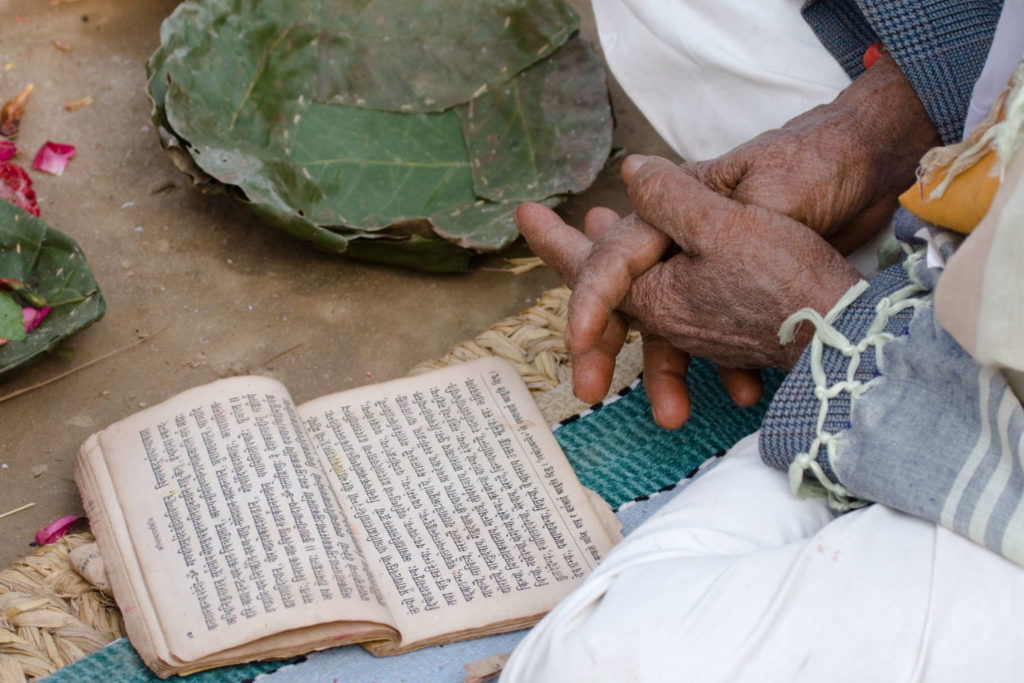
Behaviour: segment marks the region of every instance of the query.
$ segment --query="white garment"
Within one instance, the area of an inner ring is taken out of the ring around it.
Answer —
[[[778,0],[695,2],[680,0],[592,0],[599,37],[606,61],[625,91],[667,143],[688,162],[715,157],[766,130],[774,128],[817,105],[831,101],[851,80],[799,15],[803,0]]]
[[[526,636],[505,668],[502,682],[541,683],[545,681],[716,681],[943,682],[1020,680],[1019,654],[1024,648],[1024,631],[1018,625],[1024,607],[1024,571],[1006,560],[941,527],[875,504],[833,520],[822,500],[796,500],[790,495],[786,475],[763,466],[758,456],[756,433],[738,443],[723,460],[616,547],[588,579]]]

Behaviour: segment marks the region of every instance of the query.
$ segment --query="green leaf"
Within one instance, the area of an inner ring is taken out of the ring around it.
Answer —
[[[162,25],[161,45],[148,64],[149,88],[162,141],[177,165],[207,191],[223,186],[269,223],[327,251],[431,271],[467,269],[473,252],[501,249],[518,236],[510,215],[516,200],[540,200],[579,191],[593,180],[610,148],[610,115],[601,64],[581,36],[558,48],[578,21],[563,0],[441,0],[427,4],[413,0],[200,0],[183,3]],[[316,100],[325,83],[377,83],[352,77],[356,65],[402,76],[380,82],[390,98],[398,88],[428,88],[419,93],[446,91],[452,78],[431,72],[423,52],[454,41],[477,52],[463,65],[473,89],[458,95],[467,99],[480,90],[480,77],[492,79],[477,104],[495,115],[466,123],[466,102],[443,111],[402,113]],[[343,79],[332,82],[327,71],[340,68],[342,43],[329,36],[359,35],[348,55]],[[489,125],[503,117],[510,121],[506,148],[488,143]],[[547,150],[531,159],[520,150],[537,143],[573,147],[567,156]],[[513,83],[522,104],[516,120],[500,90]],[[551,85],[570,86],[578,94],[551,98],[542,92]],[[518,37],[484,44],[503,31]],[[510,149],[516,151],[507,162],[499,158]],[[565,117],[565,122],[526,120]],[[508,190],[495,189],[493,183],[507,183]],[[572,166],[561,170],[545,167],[550,164]],[[377,62],[396,60],[387,67]]]
[[[250,200],[297,208],[311,222],[322,225],[355,226],[364,230],[373,230],[439,210],[475,201],[472,175],[457,115],[453,111],[437,114],[400,114],[346,108],[314,103],[275,132],[271,146],[228,147],[231,141],[215,139],[214,122],[201,129],[198,122],[208,114],[175,83],[168,92],[167,109],[170,122],[189,139],[205,142],[192,151],[197,164],[220,181],[241,187]]]
[[[478,196],[494,201],[507,201],[578,192],[587,188],[602,168],[611,147],[612,125],[609,100],[602,66],[593,49],[581,35],[576,35],[549,59],[537,64],[502,86],[458,108],[470,155],[473,159],[474,187]]]
[[[23,320],[22,307],[8,292],[0,291],[0,339],[11,341],[20,341],[25,339],[26,333]]]
[[[555,51],[578,28],[578,16],[564,0],[505,0],[500,2],[471,0],[433,0],[429,2],[402,0],[351,0],[324,3],[324,28],[319,41],[320,57],[317,73],[317,98],[324,102],[391,111],[441,111],[464,102],[496,86]]]
[[[20,341],[13,341],[0,347],[0,379],[102,317],[105,310],[105,302],[82,251],[74,241],[11,203],[0,200],[0,277],[18,282],[21,289],[16,295],[30,294],[33,305],[54,307],[35,330]]]
[[[434,228],[439,234],[457,244],[464,246],[470,245],[482,251],[497,251],[511,244],[518,235],[513,218],[513,214],[520,201],[492,202],[480,199],[471,206],[461,208],[446,215],[431,217],[434,223],[446,228]],[[564,201],[565,196],[555,196],[539,200],[539,202],[552,208]]]

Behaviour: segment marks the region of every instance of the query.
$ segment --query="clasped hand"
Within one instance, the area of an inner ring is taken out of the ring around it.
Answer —
[[[565,224],[553,211],[532,202],[518,207],[516,222],[533,250],[572,287],[566,341],[572,359],[574,390],[583,401],[598,402],[607,392],[617,356],[631,322],[643,332],[644,382],[658,425],[676,429],[689,418],[690,404],[685,381],[691,353],[717,362],[726,387],[738,405],[752,405],[762,393],[760,375],[747,368],[791,368],[812,334],[805,324],[791,344],[781,344],[777,334],[784,319],[805,306],[824,314],[860,276],[841,256],[870,238],[892,215],[898,194],[912,183],[917,160],[939,137],[900,69],[886,56],[831,103],[816,108],[714,160],[677,166],[665,159],[629,156],[622,169],[636,213],[621,218],[609,209],[595,208],[586,215],[583,233]]]
[[[808,227],[775,211],[734,201],[708,188],[689,170],[662,159],[630,157],[623,167],[637,213],[621,219],[611,209],[597,208],[588,213],[582,233],[564,223],[555,213],[539,204],[523,204],[517,211],[517,223],[533,250],[559,273],[572,288],[566,342],[572,359],[574,390],[583,401],[596,402],[606,395],[617,356],[632,320],[643,333],[644,381],[657,423],[669,429],[683,425],[691,408],[685,382],[690,353],[718,362],[726,386],[738,405],[754,404],[761,393],[760,375],[738,368],[790,367],[806,342],[806,333],[788,346],[778,343],[778,327],[789,314],[805,306],[827,310],[858,277],[838,252]]]

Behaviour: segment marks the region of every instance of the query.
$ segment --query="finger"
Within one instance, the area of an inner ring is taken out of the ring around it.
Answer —
[[[749,407],[757,403],[763,392],[763,380],[759,371],[747,369],[725,367],[720,365],[718,369],[721,380],[736,405],[740,407]]]
[[[624,181],[629,185],[632,181],[632,179],[636,170],[652,159],[657,158],[638,154],[632,154],[625,158],[620,168],[620,172]]]
[[[663,337],[648,334],[643,336],[643,383],[652,407],[652,412],[657,425],[667,429],[678,429],[689,419],[691,406],[686,380],[690,358],[688,354],[674,347]]]
[[[621,218],[618,213],[611,209],[606,207],[594,207],[588,211],[584,219],[584,232],[588,238],[595,242],[599,239],[618,222]]]
[[[777,330],[785,316],[780,317],[774,299],[748,287],[750,281],[757,282],[762,273],[722,268],[717,259],[692,259],[679,254],[654,266],[635,280],[618,310],[632,319],[644,334],[665,337],[674,347],[728,366],[743,367],[765,367],[778,361],[773,355],[779,348]]]
[[[671,242],[668,236],[631,214],[605,230],[596,242],[583,268],[579,271],[570,301],[566,340],[571,352],[583,354],[598,343],[612,313],[621,303],[627,294],[634,279],[658,262]]]
[[[611,316],[598,344],[582,354],[572,354],[573,386],[574,392],[581,401],[592,404],[600,402],[608,393],[615,366],[615,360],[625,340],[628,330],[628,324],[621,314],[616,313]]]
[[[746,154],[726,153],[718,158],[687,164],[687,169],[703,184],[714,191],[724,196],[733,198],[744,203],[754,203],[749,201],[744,201],[733,194],[737,187],[745,178],[749,169],[749,159]]]
[[[519,205],[513,215],[517,227],[534,253],[555,270],[571,288],[575,283],[578,271],[582,268],[592,247],[592,241],[578,230],[567,224],[552,210],[538,203],[528,202]]]
[[[759,227],[754,215],[748,216],[747,206],[731,200],[706,186],[686,167],[680,167],[665,159],[653,157],[633,169],[628,190],[639,216],[668,235],[689,255],[701,254],[719,234],[742,225],[751,233]]]

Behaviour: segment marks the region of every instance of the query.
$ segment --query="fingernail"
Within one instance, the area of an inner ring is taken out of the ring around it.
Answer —
[[[634,154],[627,157],[623,162],[621,168],[621,172],[624,179],[628,183],[638,168],[648,162],[650,158],[644,155]]]

